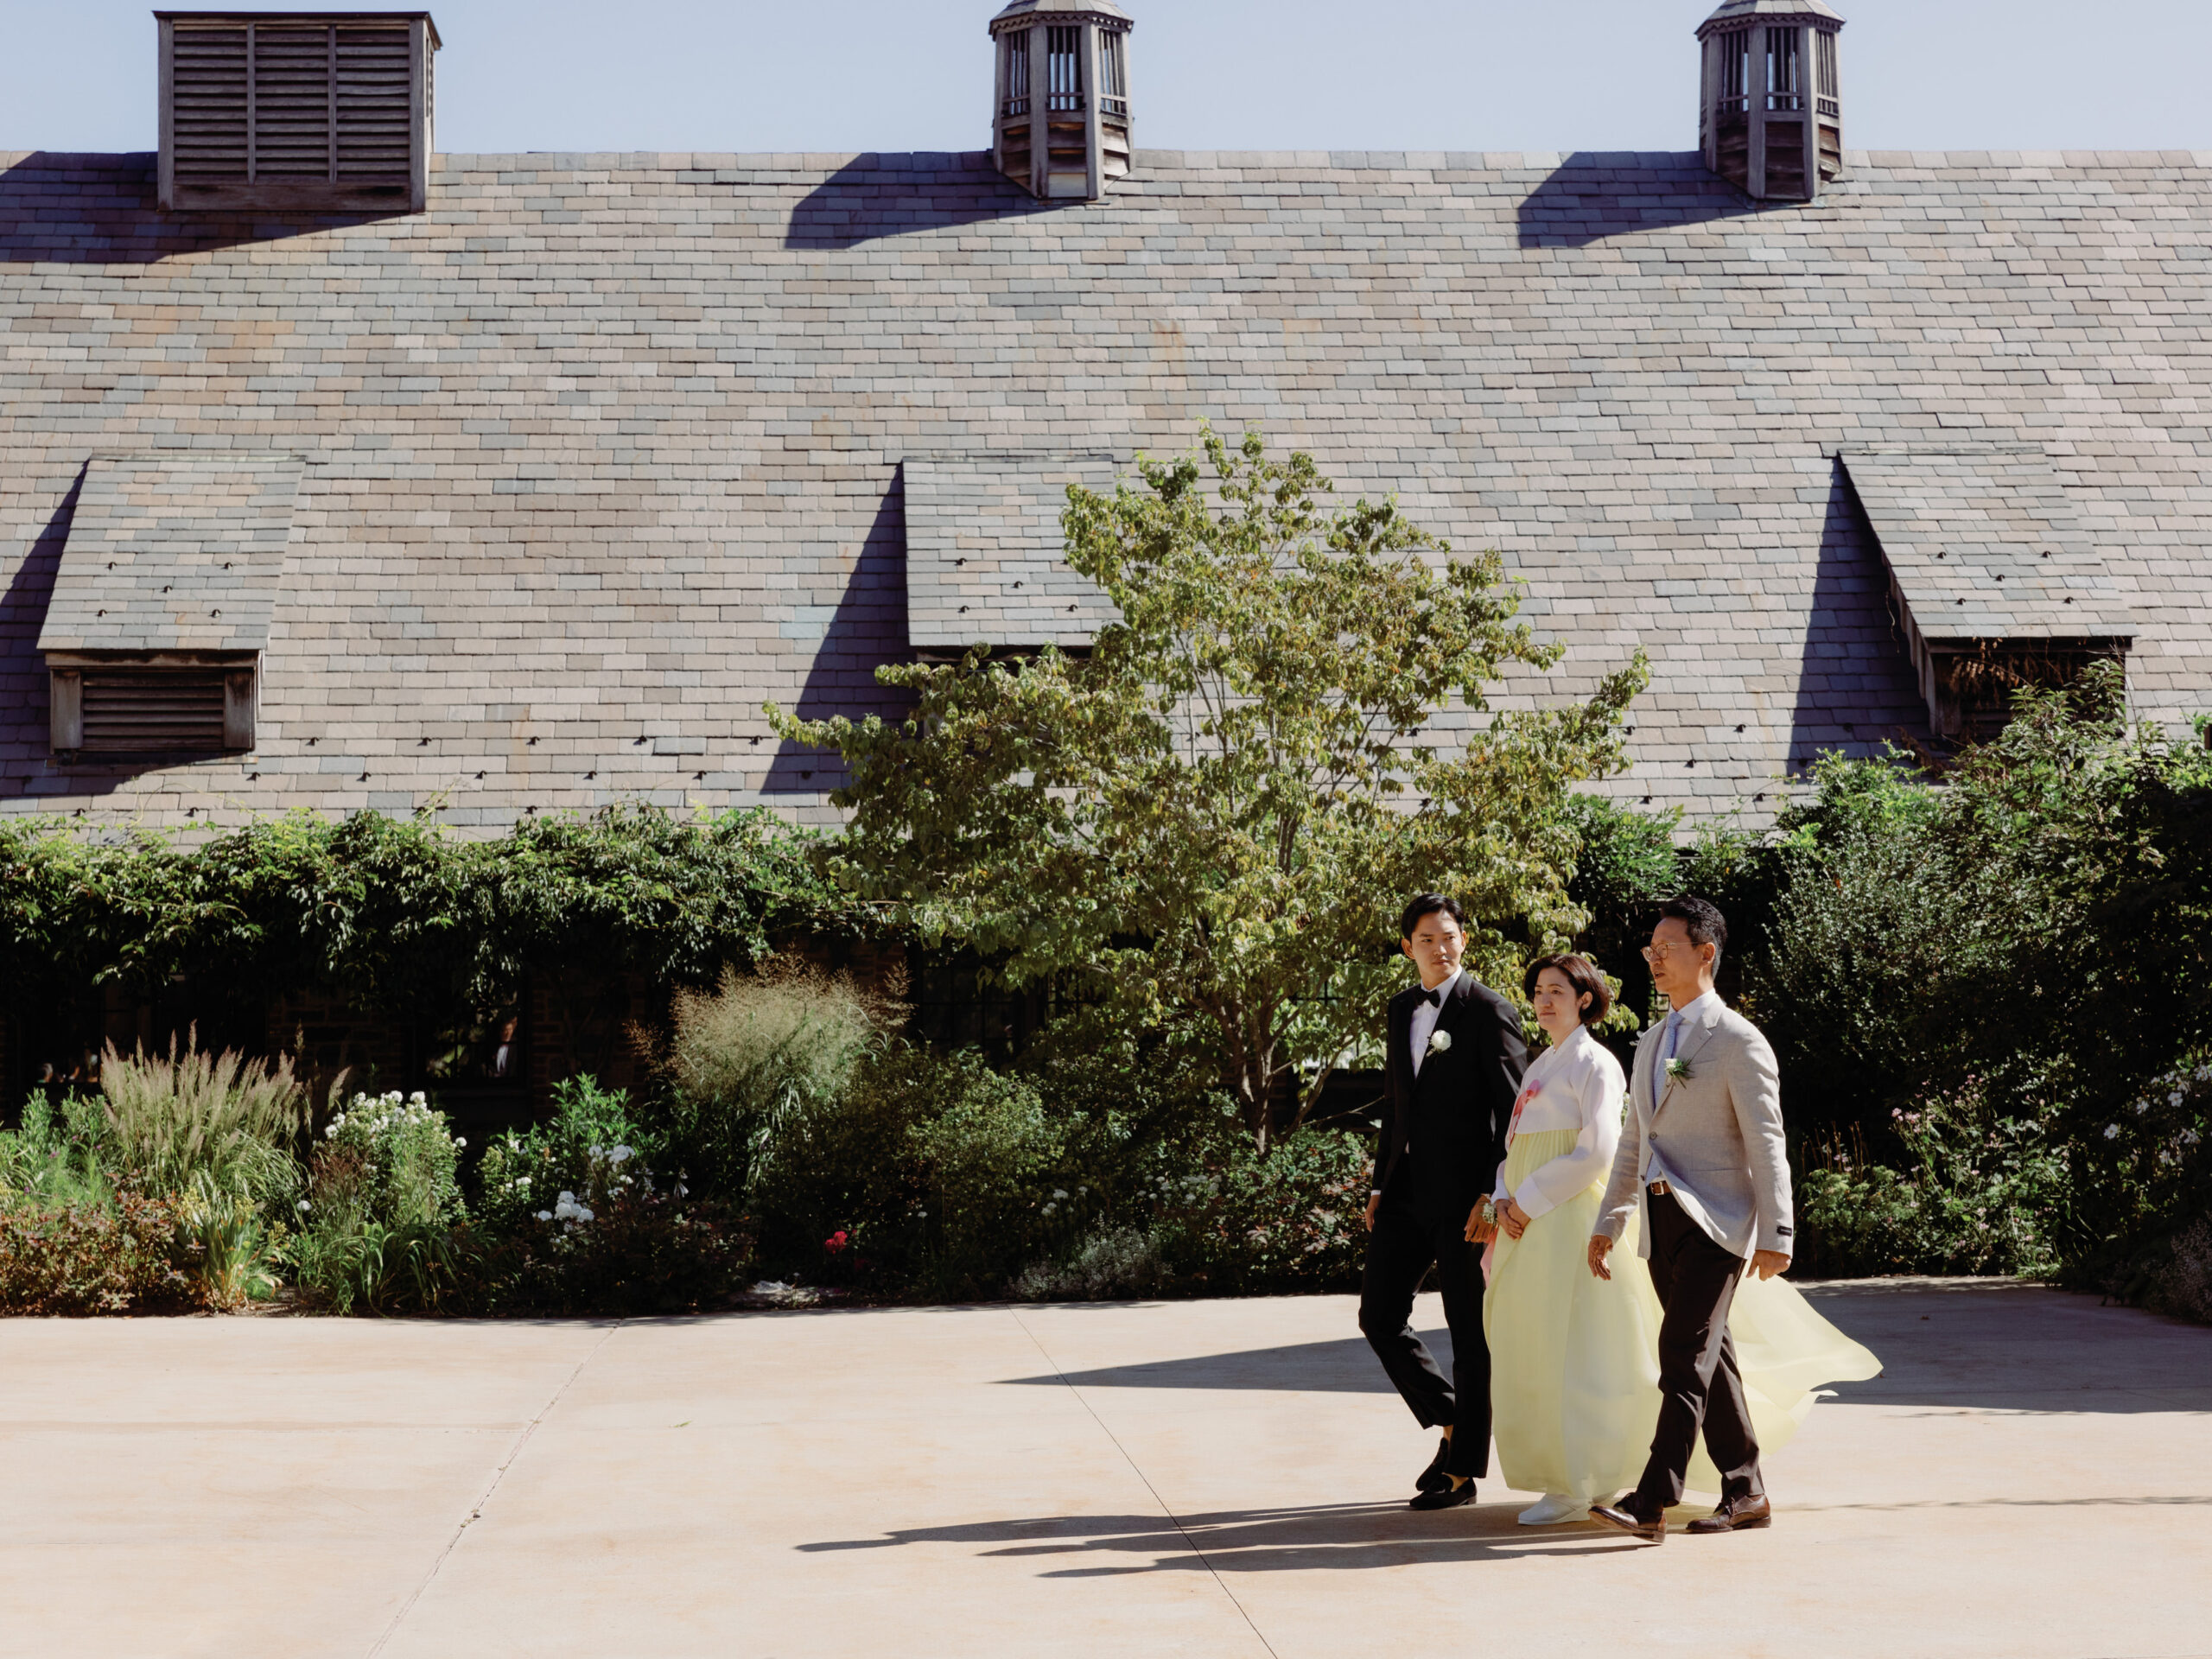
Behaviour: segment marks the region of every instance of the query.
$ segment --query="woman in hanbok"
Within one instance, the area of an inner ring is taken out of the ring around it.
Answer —
[[[1586,1519],[1591,1502],[1636,1485],[1649,1454],[1659,1411],[1657,1341],[1662,1311],[1631,1234],[1613,1254],[1611,1279],[1593,1277],[1586,1255],[1621,1133],[1626,1085],[1621,1065],[1586,1028],[1604,1018],[1611,1001],[1603,976],[1586,957],[1571,955],[1542,958],[1530,965],[1523,983],[1550,1044],[1529,1067],[1513,1111],[1493,1205],[1499,1231],[1485,1255],[1484,1327],[1492,1357],[1492,1408],[1502,1476],[1511,1488],[1545,1494],[1518,1519],[1531,1527]],[[1869,1378],[1881,1369],[1874,1356],[1822,1319],[1784,1280],[1751,1277],[1738,1287],[1730,1323],[1755,1429],[1763,1452],[1786,1444],[1810,1411],[1814,1389],[1827,1382]],[[1717,1492],[1720,1479],[1700,1445],[1689,1468],[1690,1486]]]

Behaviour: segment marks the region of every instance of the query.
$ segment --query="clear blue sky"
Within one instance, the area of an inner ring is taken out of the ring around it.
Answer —
[[[1136,20],[1132,67],[1140,145],[1178,149],[1688,149],[1695,144],[1694,29],[1713,3],[1669,0],[1122,0]],[[1001,0],[445,0],[433,9],[447,47],[438,60],[439,148],[454,151],[546,149],[974,149],[986,146],[990,59],[984,26]],[[2212,149],[2212,3],[2177,0],[1835,0],[1848,22],[1843,35],[1847,143],[1866,149]],[[0,149],[145,150],[155,144],[155,28],[149,7],[120,0],[0,0]]]

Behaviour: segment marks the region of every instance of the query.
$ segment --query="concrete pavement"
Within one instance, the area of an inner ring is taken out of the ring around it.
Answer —
[[[1880,1282],[1814,1288],[1822,1311],[1885,1359],[1884,1377],[1845,1388],[1769,1465],[1779,1518],[1772,1531],[1640,1548],[1592,1528],[1519,1529],[1526,1498],[1487,1482],[1478,1507],[1421,1516],[1401,1504],[1431,1446],[1386,1389],[1342,1297],[1167,1304],[749,1313],[670,1321],[459,1323],[270,1319],[0,1322],[0,1655],[140,1656],[844,1655],[1299,1656],[1529,1650],[1559,1656],[1675,1649],[1713,1656],[2003,1656],[2005,1659],[2173,1659],[2212,1654],[2212,1332],[2019,1286]]]

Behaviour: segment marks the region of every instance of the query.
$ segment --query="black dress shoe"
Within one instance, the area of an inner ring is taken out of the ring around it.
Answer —
[[[1451,1438],[1441,1436],[1435,1456],[1416,1479],[1416,1492],[1427,1493],[1449,1487],[1450,1480],[1446,1469],[1451,1450]]]
[[[1420,1492],[1409,1502],[1408,1507],[1415,1511],[1441,1510],[1471,1503],[1475,1500],[1477,1482],[1471,1478],[1460,1482],[1457,1486],[1450,1486],[1448,1475],[1444,1488]]]
[[[1589,1510],[1590,1518],[1644,1541],[1655,1543],[1663,1542],[1667,1529],[1663,1510],[1647,1516],[1643,1503],[1632,1491],[1610,1505],[1592,1505]]]
[[[1712,1514],[1690,1522],[1685,1530],[1693,1534],[1713,1534],[1763,1528],[1771,1525],[1772,1514],[1770,1501],[1764,1494],[1725,1499]]]

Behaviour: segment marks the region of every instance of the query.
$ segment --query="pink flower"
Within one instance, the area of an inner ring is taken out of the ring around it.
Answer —
[[[828,1253],[836,1254],[842,1251],[849,1244],[849,1233],[844,1230],[839,1230],[825,1241],[823,1247]]]

